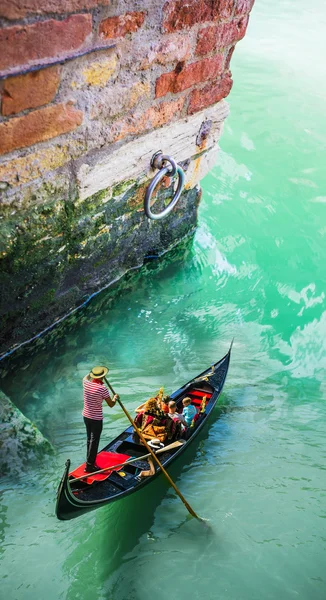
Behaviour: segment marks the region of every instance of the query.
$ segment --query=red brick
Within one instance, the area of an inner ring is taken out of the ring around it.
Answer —
[[[155,93],[157,99],[164,96],[168,93],[170,92],[174,92],[175,81],[176,79],[176,75],[175,71],[171,71],[173,72],[166,73],[161,75],[156,81],[156,89]]]
[[[235,14],[236,16],[240,15],[249,14],[253,6],[254,2],[254,0],[237,0],[237,4],[235,10]]]
[[[222,72],[224,59],[222,55],[218,54],[212,58],[201,60],[186,66],[177,76],[175,91],[179,92],[192,86],[192,85],[216,78]]]
[[[108,18],[101,22],[100,27],[100,32],[102,36],[106,39],[112,39],[126,36],[127,34],[132,33],[138,30],[142,25],[144,21],[145,17],[145,12],[129,12],[122,15]]]
[[[218,37],[217,33],[218,29],[215,25],[211,25],[200,30],[198,34],[196,50],[195,53],[198,55],[204,55],[216,50],[218,43]]]
[[[242,39],[245,35],[247,28],[249,20],[249,16],[245,16],[240,19],[240,20],[236,21],[233,21],[234,25],[235,25],[234,32],[235,41],[238,41]],[[231,40],[231,43],[233,43],[233,40]],[[230,44],[225,44],[228,45]]]
[[[228,19],[232,16],[234,7],[236,3],[236,0],[221,0],[218,4],[218,6],[215,12],[215,18],[217,18],[220,20],[224,19]]]
[[[231,18],[236,0],[189,0],[186,2],[183,0],[168,0],[163,8],[163,30],[167,32],[171,32],[182,29],[191,27],[199,23],[203,23],[207,21],[221,20]]]
[[[229,70],[231,60],[235,47],[236,46],[232,46],[228,52],[225,60],[225,64],[224,66],[225,70]]]
[[[82,111],[74,109],[70,104],[58,104],[30,112],[26,115],[14,118],[0,124],[0,154],[5,154],[19,148],[30,146],[36,143],[53,138],[64,133],[74,130],[82,123],[83,117]]]
[[[230,22],[204,28],[199,31],[197,42],[196,51],[196,55],[203,55],[220,49],[235,43],[244,37],[246,30],[249,17],[245,16],[238,20],[235,20]]]
[[[172,72],[162,75],[157,79],[156,86],[156,97],[160,97],[167,94],[168,92],[177,93],[189,88],[194,85],[217,77],[222,72],[224,59],[222,54],[219,54],[214,57],[195,62],[185,66],[178,67]]]
[[[231,78],[230,73],[226,73],[217,83],[212,83],[208,85],[201,89],[197,89],[193,91],[190,96],[190,100],[188,108],[188,114],[192,114],[220,101],[221,99],[226,97],[229,93],[232,87],[233,83]]]
[[[116,123],[111,129],[111,134],[110,141],[115,142],[124,138],[130,135],[136,135],[161,126],[172,121],[174,117],[180,116],[186,98],[178,98],[176,101],[164,102],[150,108],[143,114],[135,114],[130,118]]]
[[[212,15],[211,2],[208,0],[189,0],[188,2],[184,2],[184,0],[167,1],[163,8],[163,29],[167,32],[171,32],[185,28],[194,26],[197,23],[201,23],[211,19]]]
[[[42,15],[49,14],[60,14],[77,12],[83,10],[89,10],[95,8],[100,5],[105,5],[110,4],[110,0],[49,0],[45,1],[35,0],[19,0],[19,2],[13,2],[13,0],[1,0],[0,5],[0,16],[10,20],[19,19],[32,14]]]
[[[25,75],[14,77],[9,77],[4,83],[2,105],[2,115],[9,115],[17,113],[26,109],[36,108],[44,105],[52,101],[56,93],[60,80],[60,70],[57,66],[46,69],[29,73]]]
[[[186,98],[180,98],[172,102],[161,103],[157,105],[150,108],[145,114],[145,120],[149,122],[153,128],[159,127],[173,120],[173,118],[179,115],[183,107]]]
[[[34,64],[40,64],[45,59],[54,57],[58,58],[81,47],[92,30],[92,19],[91,15],[83,14],[77,14],[69,17],[62,21],[57,21],[52,19],[35,23],[30,25],[7,27],[0,30],[0,71],[8,71],[13,68],[21,65]]]

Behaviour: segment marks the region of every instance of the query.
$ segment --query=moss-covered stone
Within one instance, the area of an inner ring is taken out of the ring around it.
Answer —
[[[26,204],[11,213],[5,207],[4,216],[0,223],[1,257],[0,285],[3,291],[0,308],[3,328],[0,349],[5,350],[11,345],[34,335],[82,303],[89,295],[118,279],[130,269],[143,264],[144,258],[149,252],[164,253],[196,226],[199,193],[197,188],[184,192],[176,208],[167,218],[161,221],[150,221],[144,216],[143,205],[146,186],[143,182],[127,180],[111,189],[104,190],[80,202],[73,188],[70,196],[51,184],[48,189],[42,188],[42,197],[47,201]],[[153,210],[160,211],[173,194],[173,186],[159,189]]]
[[[0,473],[4,474],[10,472],[17,471],[28,465],[34,460],[39,460],[49,454],[53,454],[54,450],[49,441],[45,439],[41,433],[31,421],[21,413],[21,412],[10,400],[7,396],[0,391]]]

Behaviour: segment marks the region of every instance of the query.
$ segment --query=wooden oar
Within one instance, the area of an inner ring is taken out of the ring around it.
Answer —
[[[85,473],[84,475],[77,478],[70,479],[68,483],[73,483],[87,478],[87,477],[95,475],[104,473],[108,471],[113,470],[120,467],[123,467],[137,461],[146,459],[152,455],[150,453],[142,456],[133,458],[127,461],[92,472]],[[180,441],[176,441],[163,448],[158,449],[156,453],[162,453],[173,449],[184,444]]]
[[[188,503],[171,478],[161,463],[156,455],[150,447],[147,442],[142,433],[138,428],[122,403],[119,397],[115,392],[106,377],[103,377],[105,381],[112,393],[112,394],[117,396],[117,400],[128,419],[145,446],[148,451],[159,467],[167,479],[186,507],[189,513],[193,516],[199,520],[201,520],[195,512]]]

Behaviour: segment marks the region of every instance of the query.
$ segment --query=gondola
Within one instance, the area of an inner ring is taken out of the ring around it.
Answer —
[[[100,457],[109,457],[112,465],[124,465],[116,470],[109,471],[104,475],[90,474],[86,479],[75,481],[78,469],[70,474],[70,459],[66,461],[65,470],[58,488],[56,507],[56,517],[61,520],[69,520],[122,498],[141,489],[160,474],[161,469],[156,466],[155,474],[149,477],[139,478],[139,472],[149,468],[147,460],[143,459],[147,452],[131,425],[111,442],[98,454],[97,461],[101,466]],[[159,457],[162,465],[166,468],[186,449],[203,427],[207,419],[212,412],[222,391],[228,371],[232,345],[224,357],[199,375],[171,394],[171,398],[176,402],[178,410],[182,411],[182,399],[186,396],[190,397],[198,412],[191,427],[187,430],[185,439],[180,440],[180,444],[167,451],[161,450]],[[83,465],[80,466],[79,473],[83,472]],[[131,459],[131,464],[122,464]]]

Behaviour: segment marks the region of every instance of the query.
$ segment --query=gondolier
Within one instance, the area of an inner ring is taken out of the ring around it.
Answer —
[[[96,463],[96,458],[103,425],[103,410],[102,405],[104,400],[112,408],[115,404],[118,397],[116,394],[111,400],[110,393],[103,383],[103,378],[108,374],[108,368],[101,366],[95,366],[89,374],[85,376],[83,380],[84,396],[84,407],[82,413],[86,427],[87,437],[87,454],[85,472],[94,472],[100,468]]]
[[[149,455],[147,449],[138,437],[134,435],[133,429],[130,425],[114,439],[106,444],[97,457],[98,462],[106,472],[85,474],[85,463],[70,471],[71,462],[68,458],[57,492],[56,514],[59,519],[68,520],[118,500],[141,489],[155,479],[163,471],[156,466],[153,474],[149,473],[147,477],[139,477],[140,473],[148,468],[148,461]],[[191,403],[196,407],[199,418],[194,420],[194,426],[189,428],[189,434],[186,439],[178,440],[157,450],[162,465],[165,469],[184,452],[201,430],[211,415],[222,392],[229,366],[232,345],[225,356],[171,394],[171,399],[176,403],[177,411],[180,415],[183,407],[182,400],[186,397],[191,399]],[[101,370],[100,377],[104,378],[104,367],[97,367]]]

